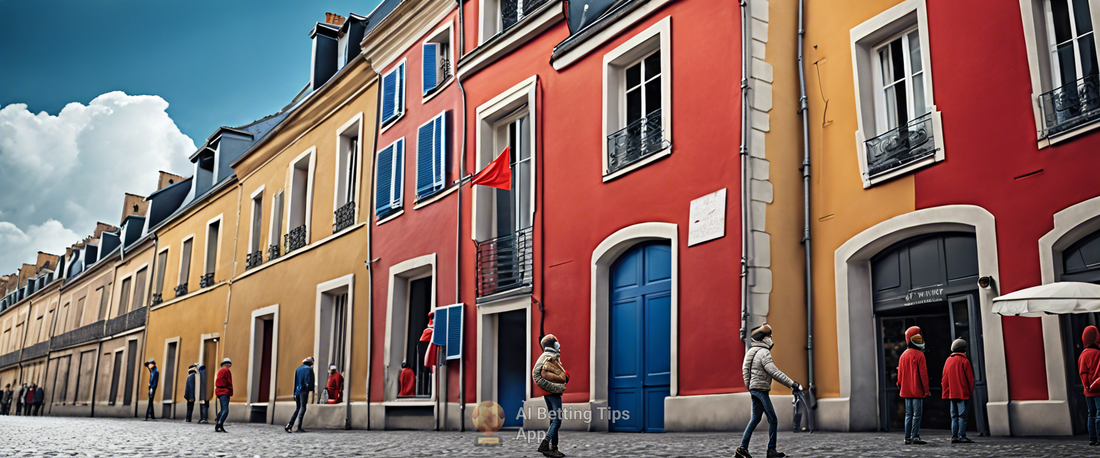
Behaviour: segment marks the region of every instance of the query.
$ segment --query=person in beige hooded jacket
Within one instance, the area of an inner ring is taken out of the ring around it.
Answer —
[[[735,452],[736,457],[751,458],[748,449],[752,433],[761,420],[761,414],[766,415],[769,425],[769,440],[766,457],[770,458],[787,456],[776,450],[777,440],[777,418],[770,399],[770,392],[773,379],[797,392],[803,388],[776,367],[770,352],[773,345],[771,327],[766,323],[750,331],[751,341],[750,347],[746,352],[743,364],[743,378],[751,396],[752,415],[743,436],[741,445]]]
[[[538,451],[551,458],[561,458],[566,456],[558,450],[558,431],[562,422],[562,394],[565,390],[569,377],[561,362],[560,355],[560,344],[555,336],[551,334],[542,338],[540,343],[544,351],[532,368],[532,379],[538,387],[549,393],[543,397],[546,403],[550,422],[545,438],[539,446]]]

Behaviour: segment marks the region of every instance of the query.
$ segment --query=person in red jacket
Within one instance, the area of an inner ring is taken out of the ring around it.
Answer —
[[[328,394],[328,404],[335,404],[340,402],[342,398],[342,394],[344,383],[344,379],[337,369],[336,365],[330,365],[330,374],[327,380],[326,387]]]
[[[409,367],[407,362],[403,361],[401,366],[402,368],[399,379],[400,385],[399,397],[412,397],[416,395],[415,391],[416,379],[414,371]]]
[[[1085,328],[1082,337],[1082,341],[1085,347],[1080,356],[1078,362],[1079,375],[1083,384],[1088,414],[1087,423],[1087,428],[1090,440],[1089,445],[1094,446],[1100,445],[1098,438],[1100,434],[1100,383],[1095,383],[1100,377],[1100,348],[1097,343],[1100,338],[1097,327],[1089,325]]]
[[[974,376],[972,366],[966,355],[968,345],[966,341],[960,338],[953,342],[951,348],[952,353],[946,360],[942,374],[942,398],[948,400],[950,404],[951,428],[952,434],[951,443],[973,443],[966,435],[968,408],[968,403],[973,393],[974,385]]]
[[[215,432],[227,432],[224,428],[224,423],[228,415],[229,402],[230,398],[233,394],[233,385],[231,371],[232,361],[228,358],[224,358],[221,364],[221,368],[216,375],[215,382],[215,392],[220,404],[220,410],[216,418]]]
[[[908,329],[905,334],[906,342],[908,347],[899,360],[897,371],[897,384],[900,396],[905,402],[905,417],[904,424],[905,437],[904,444],[922,445],[927,443],[920,439],[919,433],[923,407],[923,398],[930,396],[926,359],[923,353],[925,343],[919,327],[913,326]]]

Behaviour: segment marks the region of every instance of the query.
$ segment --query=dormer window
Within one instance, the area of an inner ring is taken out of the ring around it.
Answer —
[[[449,25],[439,30],[422,45],[422,94],[428,95],[448,82],[453,73],[452,68],[452,29]]]

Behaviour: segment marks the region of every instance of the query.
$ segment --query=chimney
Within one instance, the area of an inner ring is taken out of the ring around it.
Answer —
[[[148,203],[143,196],[126,193],[124,199],[124,203],[122,217],[120,224],[124,223],[128,217],[133,215],[140,216],[144,216],[148,207]]]
[[[338,36],[340,26],[332,22],[337,21],[342,25],[344,17],[326,12],[326,22],[316,24],[309,34],[312,41],[311,90],[316,90],[322,86],[337,72]]]
[[[157,190],[159,190],[171,185],[185,180],[186,178],[181,176],[162,171],[160,171],[159,174]]]
[[[325,23],[332,24],[338,26],[342,26],[346,19],[342,16],[332,13],[326,11],[326,18]]]
[[[98,222],[93,236],[88,239],[99,239],[103,232],[115,232],[119,229],[117,227],[104,223]]]

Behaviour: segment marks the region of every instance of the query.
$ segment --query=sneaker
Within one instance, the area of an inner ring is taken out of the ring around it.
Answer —
[[[912,444],[912,440],[909,438],[905,438],[904,440],[904,444],[907,445],[908,445]]]
[[[284,430],[288,433],[290,433],[292,428],[292,425],[289,424],[285,426]]]
[[[959,438],[952,436],[950,440],[950,442],[953,444],[962,442],[959,439]]]
[[[958,439],[959,443],[973,443],[973,441],[967,437],[965,436],[963,436]]]
[[[787,456],[781,452],[779,452],[774,448],[769,448],[767,451],[767,458],[783,458]]]
[[[297,426],[296,432],[300,432],[301,433],[306,432],[300,425],[298,428]]]
[[[1100,445],[1100,441],[1094,440],[1089,440],[1091,441],[1087,444],[1090,446],[1097,446],[1099,443]]]
[[[924,445],[927,443],[918,437],[914,437],[912,441],[912,444],[917,445]]]
[[[735,453],[735,457],[740,458],[752,458],[751,453],[750,455],[746,447],[738,447]]]

